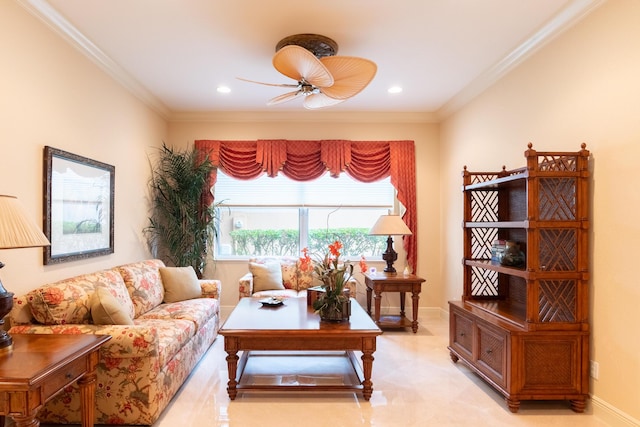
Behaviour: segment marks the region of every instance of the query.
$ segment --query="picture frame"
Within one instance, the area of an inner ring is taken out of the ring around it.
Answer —
[[[106,255],[114,253],[114,222],[115,170],[114,166],[45,145],[44,150],[44,200],[43,204],[44,232],[52,245],[44,248],[44,264],[48,265]]]

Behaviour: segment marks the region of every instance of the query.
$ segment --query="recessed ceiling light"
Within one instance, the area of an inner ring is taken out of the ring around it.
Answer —
[[[388,89],[388,93],[393,94],[401,93],[403,91],[402,87],[398,86],[393,86]]]
[[[216,89],[218,93],[230,93],[231,91],[231,89],[229,87],[225,86],[220,86]]]

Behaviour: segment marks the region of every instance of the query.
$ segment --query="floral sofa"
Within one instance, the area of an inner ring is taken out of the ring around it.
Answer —
[[[249,271],[239,279],[239,298],[248,297],[264,298],[275,297],[307,297],[307,289],[320,285],[320,281],[314,277],[313,272],[300,269],[300,259],[291,257],[258,257],[249,260]],[[356,280],[352,278],[344,286],[354,298],[356,294]]]
[[[101,347],[97,375],[95,424],[150,425],[154,423],[216,337],[219,329],[219,308],[220,282],[216,280],[198,280],[192,270],[166,268],[161,260],[146,260],[72,278],[40,287],[21,297],[14,297],[14,307],[10,315],[11,326],[10,333],[55,334],[108,334],[113,338]],[[55,396],[39,411],[38,417],[44,424],[79,424],[81,403],[78,388],[74,385]]]

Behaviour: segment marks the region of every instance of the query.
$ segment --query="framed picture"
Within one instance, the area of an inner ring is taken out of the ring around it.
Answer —
[[[115,167],[110,165],[47,146],[44,147],[44,231],[52,246],[44,247],[44,264],[54,264],[114,253],[114,197]]]

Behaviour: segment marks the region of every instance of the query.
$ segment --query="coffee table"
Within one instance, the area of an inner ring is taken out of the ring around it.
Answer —
[[[307,304],[307,298],[290,298],[285,300],[281,306],[271,307],[261,305],[259,298],[242,298],[219,331],[224,339],[229,378],[227,390],[231,400],[235,399],[239,391],[259,390],[264,391],[312,391],[361,390],[365,400],[369,400],[373,390],[371,378],[376,343],[376,339],[382,332],[355,299],[351,299],[351,316],[348,322],[335,323],[322,321]],[[334,357],[336,351],[341,352],[353,368],[357,380],[350,384],[333,384],[321,381],[310,384],[295,382],[284,385],[280,384],[259,384],[242,381],[242,376],[252,352],[258,353],[267,352],[319,356],[326,352],[328,357]],[[360,366],[354,351],[361,352],[362,365]],[[237,356],[242,351],[242,357]]]

